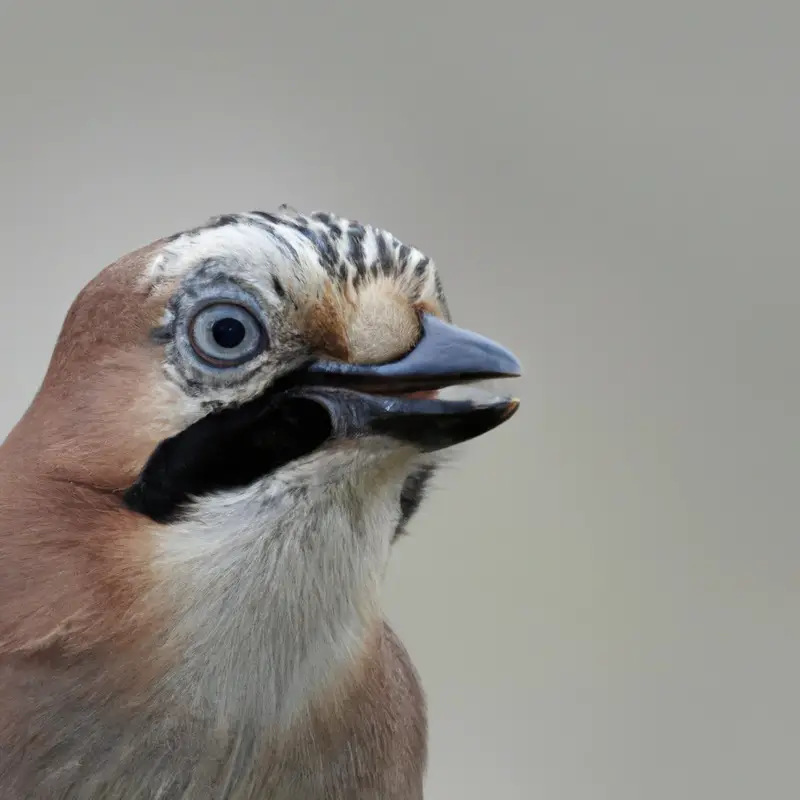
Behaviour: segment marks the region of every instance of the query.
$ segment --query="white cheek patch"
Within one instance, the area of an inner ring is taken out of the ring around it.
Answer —
[[[262,724],[287,726],[315,699],[322,697],[358,663],[370,634],[381,621],[380,592],[393,535],[400,516],[400,491],[414,461],[411,453],[386,442],[358,447],[324,450],[245,489],[200,499],[184,521],[159,528],[156,567],[160,603],[166,602],[174,621],[167,643],[183,655],[169,682],[171,686],[198,714],[260,720]]]

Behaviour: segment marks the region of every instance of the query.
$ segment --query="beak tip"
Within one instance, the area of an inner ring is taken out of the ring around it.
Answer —
[[[520,405],[520,400],[517,398],[510,398],[507,403],[502,415],[502,421],[504,422],[511,418],[517,411]]]

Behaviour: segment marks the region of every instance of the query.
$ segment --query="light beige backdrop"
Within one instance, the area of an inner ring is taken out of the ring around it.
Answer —
[[[512,346],[525,363],[520,414],[507,426],[465,448],[396,552],[387,592],[387,607],[422,673],[430,700],[432,746],[428,796],[432,800],[648,800],[795,797],[800,793],[800,624],[798,253],[800,209],[800,7],[794,2],[592,0],[343,2],[5,2],[0,7],[0,216],[2,227],[0,321],[3,361],[0,425],[5,432],[21,414],[39,383],[64,314],[79,288],[105,264],[138,245],[218,213],[291,204],[305,211],[321,207],[383,226],[429,253],[440,264],[456,319]]]

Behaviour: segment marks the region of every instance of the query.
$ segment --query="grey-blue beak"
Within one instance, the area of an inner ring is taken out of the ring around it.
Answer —
[[[415,347],[399,359],[387,363],[366,365],[324,360],[311,363],[300,380],[299,393],[324,405],[331,416],[334,437],[351,438],[371,434],[381,434],[414,444],[428,451],[441,449],[482,435],[510,418],[517,409],[520,401],[509,397],[498,397],[466,393],[465,399],[448,400],[438,397],[438,389],[485,380],[520,376],[522,369],[518,359],[504,347],[478,334],[456,327],[429,314],[421,316],[421,335]]]

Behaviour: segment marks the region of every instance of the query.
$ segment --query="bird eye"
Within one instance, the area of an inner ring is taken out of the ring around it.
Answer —
[[[242,306],[228,303],[220,303],[205,307],[195,316],[191,324],[190,335],[192,345],[196,353],[204,360],[213,366],[224,367],[238,366],[250,360],[264,349],[266,342],[266,333],[263,327],[253,314]]]

